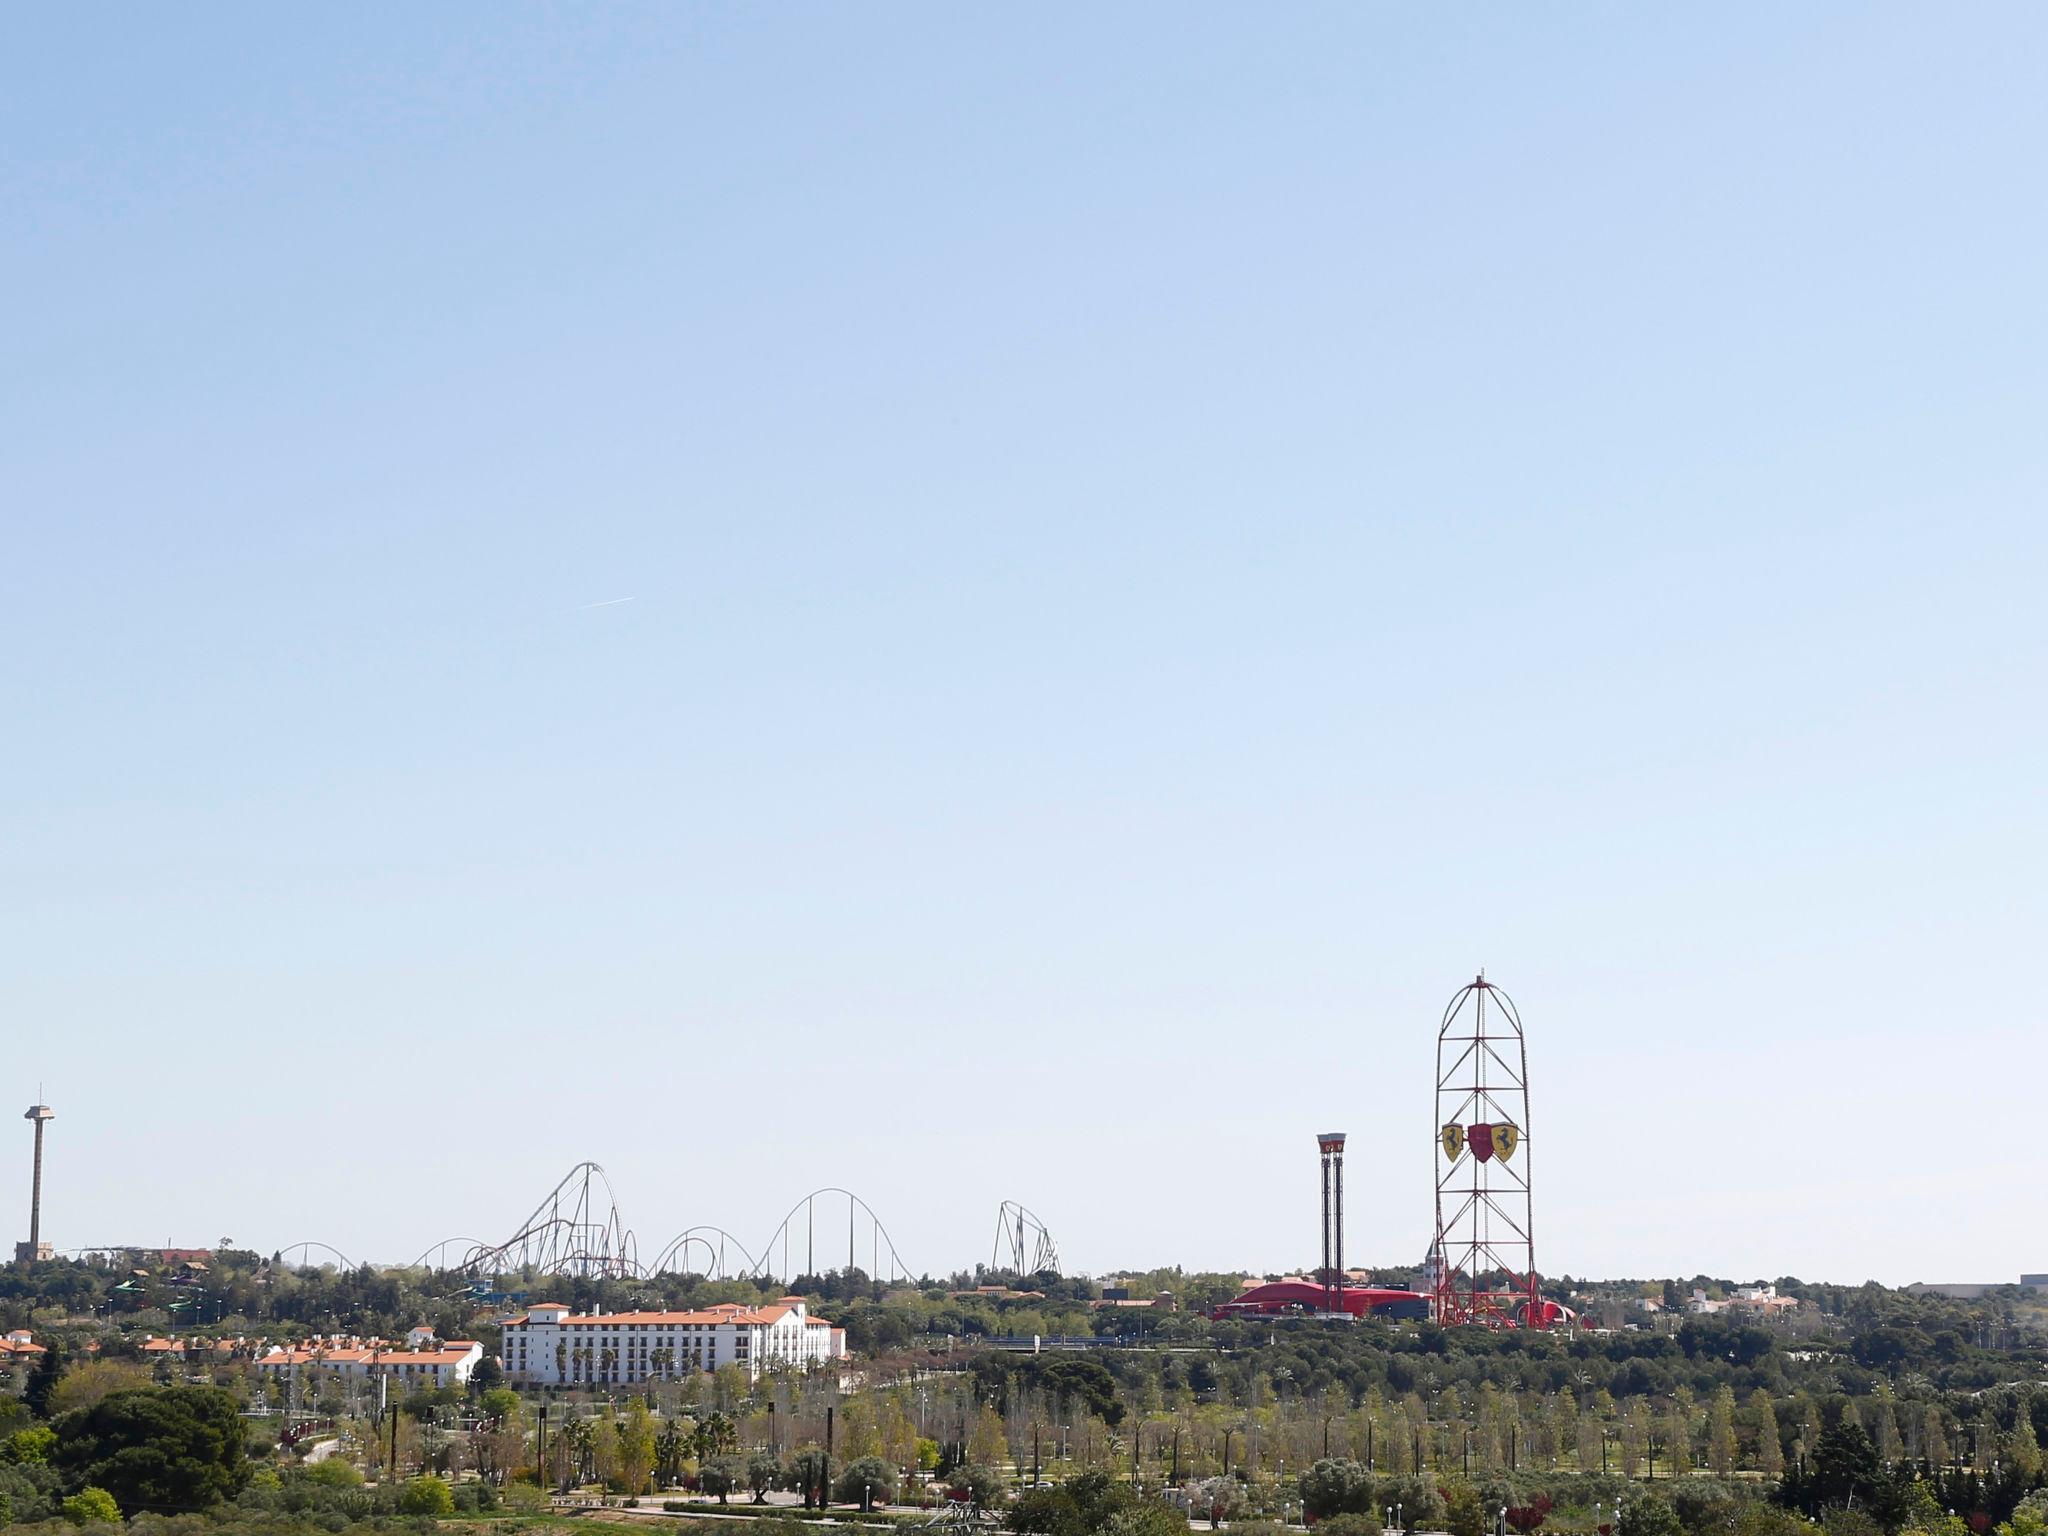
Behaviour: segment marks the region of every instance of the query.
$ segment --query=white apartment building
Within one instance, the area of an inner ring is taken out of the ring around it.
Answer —
[[[378,1338],[316,1337],[286,1346],[273,1347],[253,1360],[258,1370],[297,1372],[302,1380],[328,1371],[342,1377],[391,1377],[399,1387],[437,1387],[466,1385],[483,1354],[479,1341],[437,1341],[427,1327],[411,1329],[404,1346],[391,1345]]]
[[[735,1364],[755,1376],[774,1364],[802,1369],[846,1356],[844,1332],[825,1319],[809,1316],[803,1298],[787,1297],[755,1308],[726,1303],[696,1311],[572,1315],[567,1305],[544,1303],[529,1306],[525,1317],[504,1322],[502,1364],[510,1381],[538,1385],[618,1385],[670,1379]]]

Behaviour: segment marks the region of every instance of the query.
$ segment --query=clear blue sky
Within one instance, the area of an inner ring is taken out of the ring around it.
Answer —
[[[1435,1020],[1480,964],[1516,996],[1531,1031],[1540,1262],[1553,1273],[1991,1279],[2045,1267],[2042,1002],[2045,403],[2044,13],[2027,6],[917,7],[220,6],[17,14],[0,65],[0,503],[0,990],[15,1099],[54,1103],[46,1233],[54,1242],[323,1240],[392,1260],[454,1231],[499,1236],[579,1157],[607,1165],[644,1240],[708,1221],[756,1234],[815,1183],[860,1188],[921,1269],[984,1258],[999,1198],[1039,1209],[1078,1267],[1312,1263],[1317,1129],[1352,1132],[1352,1254],[1406,1263],[1428,1240]],[[26,1125],[0,1205],[25,1230]]]

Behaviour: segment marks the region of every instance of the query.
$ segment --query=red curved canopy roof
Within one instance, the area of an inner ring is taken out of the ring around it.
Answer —
[[[1322,1285],[1307,1281],[1287,1280],[1259,1285],[1218,1306],[1215,1312],[1223,1316],[1242,1313],[1276,1313],[1296,1308],[1323,1311],[1329,1307],[1330,1294]],[[1384,1306],[1406,1302],[1422,1302],[1428,1300],[1423,1293],[1404,1289],[1347,1285],[1342,1292],[1342,1308],[1348,1314],[1362,1316]]]

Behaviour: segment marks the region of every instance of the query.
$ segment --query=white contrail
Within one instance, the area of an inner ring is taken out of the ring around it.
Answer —
[[[582,611],[632,602],[637,599],[632,596],[627,596],[580,605],[570,611]]]

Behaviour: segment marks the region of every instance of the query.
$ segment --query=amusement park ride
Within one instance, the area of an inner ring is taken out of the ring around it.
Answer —
[[[635,1231],[626,1224],[605,1169],[592,1161],[574,1166],[505,1240],[490,1243],[470,1236],[450,1236],[423,1251],[410,1267],[462,1274],[478,1284],[507,1276],[632,1279],[687,1272],[713,1279],[775,1279],[786,1283],[839,1266],[842,1234],[845,1270],[861,1269],[872,1279],[896,1284],[912,1277],[883,1222],[863,1197],[839,1186],[816,1189],[792,1205],[765,1242],[751,1248],[722,1226],[697,1225],[686,1228],[645,1261]],[[993,1266],[1028,1274],[1059,1268],[1058,1246],[1042,1221],[1018,1202],[1006,1200],[999,1205]],[[329,1244],[308,1240],[285,1247],[280,1255],[293,1266],[330,1262],[349,1270],[354,1262]]]
[[[1434,1232],[1421,1290],[1347,1283],[1343,1262],[1343,1134],[1319,1135],[1323,1185],[1323,1262],[1314,1282],[1287,1279],[1253,1287],[1217,1308],[1218,1317],[1307,1313],[1327,1317],[1427,1318],[1446,1325],[1544,1329],[1571,1319],[1568,1309],[1543,1297],[1534,1258],[1528,1066],[1524,1030],[1512,1000],[1482,973],[1453,996],[1438,1028],[1434,1077]],[[795,1280],[835,1265],[839,1202],[844,1202],[847,1271],[866,1256],[871,1279],[900,1282],[910,1275],[878,1215],[857,1194],[839,1187],[815,1190],[795,1203],[763,1244],[751,1249],[722,1227],[687,1227],[645,1263],[602,1167],[589,1161],[572,1168],[508,1238],[495,1243],[452,1236],[424,1252],[414,1265],[462,1273],[479,1284],[512,1275],[631,1279],[684,1271],[720,1278]],[[1059,1249],[1042,1221],[1017,1201],[999,1205],[990,1269],[1026,1275],[1059,1270]],[[351,1268],[347,1258],[324,1244],[307,1242],[283,1250],[307,1263],[316,1248]],[[833,1225],[821,1249],[821,1216]]]
[[[1481,974],[1452,997],[1439,1026],[1434,1080],[1435,1226],[1422,1291],[1348,1283],[1343,1265],[1342,1177],[1345,1136],[1322,1133],[1323,1260],[1315,1281],[1287,1279],[1254,1286],[1214,1310],[1217,1318],[1307,1313],[1328,1318],[1365,1317],[1428,1319],[1447,1325],[1544,1329],[1572,1318],[1566,1307],[1542,1297],[1534,1259],[1527,1053],[1521,1021],[1510,998]]]
[[[1428,1269],[1432,1316],[1441,1323],[1543,1329],[1564,1316],[1563,1308],[1542,1299],[1533,1254],[1533,1216],[1527,1056],[1523,1027],[1512,1001],[1482,973],[1453,996],[1439,1028],[1435,1072],[1436,1226]]]

